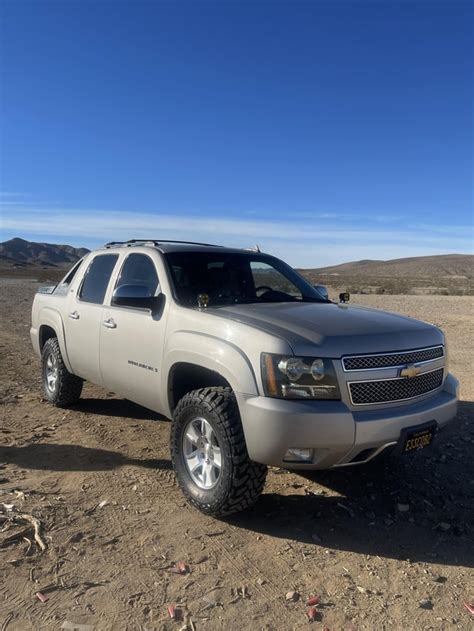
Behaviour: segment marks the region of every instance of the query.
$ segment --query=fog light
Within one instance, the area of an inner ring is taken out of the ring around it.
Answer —
[[[311,462],[313,455],[313,449],[293,448],[289,448],[286,453],[283,460],[286,462]]]

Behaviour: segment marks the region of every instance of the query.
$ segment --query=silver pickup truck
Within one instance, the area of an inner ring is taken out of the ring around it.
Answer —
[[[283,261],[261,252],[194,243],[134,240],[123,243],[111,243],[83,257],[56,287],[40,289],[33,303],[31,337],[34,349],[41,358],[44,394],[53,405],[66,406],[77,402],[85,379],[172,419],[170,446],[172,463],[181,488],[188,501],[203,512],[218,516],[239,511],[253,505],[264,487],[267,465],[292,469],[321,469],[362,464],[390,450],[405,454],[429,446],[438,430],[457,414],[458,382],[448,371],[448,358],[444,335],[437,327],[392,313],[347,304],[348,296],[341,293],[342,302],[331,302],[322,286],[314,287]]]

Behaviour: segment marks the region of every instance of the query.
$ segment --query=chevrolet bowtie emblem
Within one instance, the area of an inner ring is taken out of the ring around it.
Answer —
[[[418,375],[421,371],[420,367],[417,366],[413,364],[409,365],[408,365],[400,371],[400,375],[401,377],[412,378]]]

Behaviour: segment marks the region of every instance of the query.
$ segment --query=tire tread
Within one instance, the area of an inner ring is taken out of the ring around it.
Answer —
[[[202,388],[188,393],[179,401],[174,414],[175,419],[189,406],[200,407],[219,416],[219,422],[229,441],[232,455],[232,481],[230,489],[223,501],[217,505],[200,503],[191,495],[185,485],[177,477],[181,488],[189,503],[203,512],[217,516],[223,516],[242,511],[254,505],[264,488],[267,472],[267,467],[249,459],[242,425],[235,396],[230,387],[219,386]],[[176,448],[174,432],[172,432],[172,451]]]
[[[62,358],[59,342],[56,337],[51,337],[45,342],[42,353],[43,363],[48,352],[54,353],[58,362],[58,387],[55,393],[51,394],[48,390],[44,381],[44,372],[43,375],[43,387],[45,395],[49,402],[58,407],[66,407],[75,403],[79,400],[83,386],[83,380],[69,372],[66,367]]]

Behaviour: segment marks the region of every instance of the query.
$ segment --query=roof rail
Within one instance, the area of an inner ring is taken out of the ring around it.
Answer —
[[[150,244],[154,246],[158,246],[161,244],[171,243],[189,245],[195,245],[207,247],[224,247],[222,246],[213,244],[196,242],[189,241],[173,240],[169,240],[139,239],[132,239],[127,241],[113,241],[105,244],[104,247],[107,248],[122,246],[125,247],[129,247],[137,245]]]
[[[148,239],[142,239],[144,240],[136,239],[125,241],[112,241],[107,243],[102,247],[108,248],[121,246],[125,247],[129,247],[134,245],[138,245],[146,243],[155,245],[159,244],[156,241]]]

